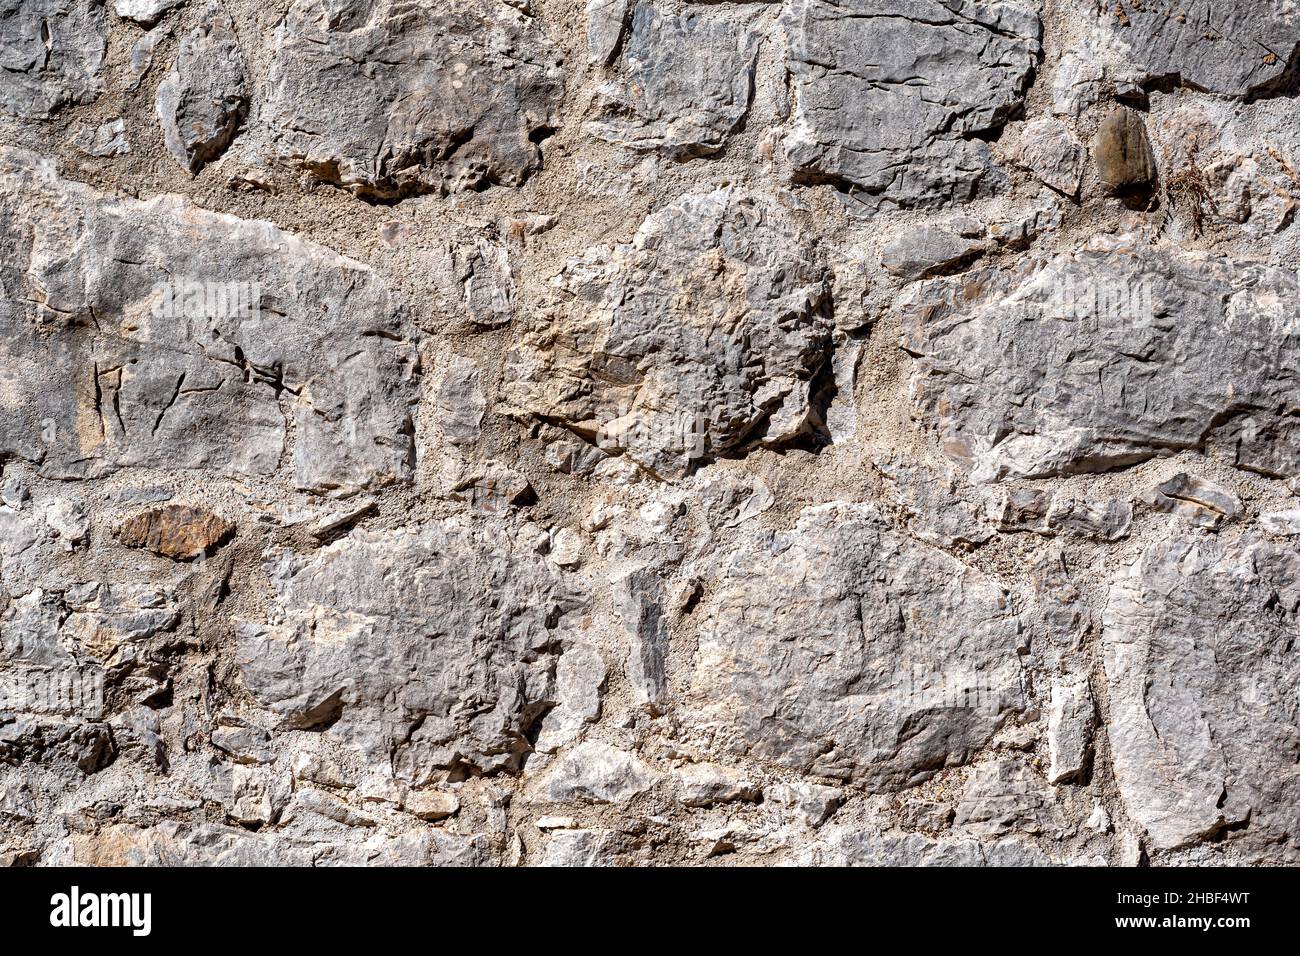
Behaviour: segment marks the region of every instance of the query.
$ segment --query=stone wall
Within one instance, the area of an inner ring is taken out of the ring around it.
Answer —
[[[944,865],[1297,863],[1300,853],[1300,229],[1299,12],[1279,0],[1100,5],[1082,0],[753,0],[0,0],[0,860],[11,864]]]

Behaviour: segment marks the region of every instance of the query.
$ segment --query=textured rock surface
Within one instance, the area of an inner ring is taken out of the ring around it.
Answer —
[[[607,82],[599,90],[601,118],[592,124],[593,133],[603,139],[639,150],[656,150],[675,159],[717,153],[723,146],[727,135],[745,119],[752,93],[754,67],[759,39],[756,33],[730,19],[693,11],[678,17],[668,16],[649,3],[638,3],[623,45],[618,79]],[[617,17],[616,9],[602,16]],[[601,49],[612,46],[606,38]],[[610,29],[604,22],[597,29]]]
[[[799,177],[813,181],[828,181],[864,195],[864,201],[907,207],[932,207],[963,201],[994,190],[998,179],[990,153],[976,137],[1001,127],[1021,103],[1039,52],[1040,23],[1032,11],[1011,5],[915,0],[900,4],[863,0],[792,0],[784,14],[796,101],[796,121],[785,146]]]
[[[6,25],[0,37],[0,111],[17,117],[43,119],[68,106],[93,102],[103,90],[102,70],[106,49],[107,26],[103,0],[5,0],[0,7],[0,21]]]
[[[359,535],[324,549],[315,559],[281,580],[279,601],[284,610],[273,623],[246,622],[241,629],[239,663],[243,684],[289,728],[306,729],[328,724],[330,734],[355,746],[367,760],[378,761],[412,783],[423,784],[441,772],[486,771],[515,766],[528,748],[526,734],[554,701],[554,648],[563,642],[562,619],[578,602],[538,556],[522,552],[496,530],[458,521],[384,535]],[[430,618],[426,609],[437,607],[443,612]]]
[[[1229,5],[1217,5],[1206,0],[1196,0],[1174,8],[1132,3],[1104,10],[1100,17],[1114,36],[1126,45],[1131,62],[1145,83],[1177,82],[1213,93],[1234,96],[1259,96],[1275,92],[1286,80],[1300,45],[1300,13],[1286,5],[1263,0],[1247,0]]]
[[[1148,186],[1156,174],[1154,159],[1143,119],[1140,114],[1130,109],[1120,108],[1113,111],[1102,120],[1093,143],[1093,151],[1097,167],[1097,175],[1104,187],[1116,193]]]
[[[177,560],[189,560],[208,553],[210,549],[223,542],[234,532],[234,525],[207,510],[175,505],[169,505],[163,508],[143,512],[127,520],[118,530],[118,537],[125,546],[143,548]]]
[[[771,204],[730,188],[686,197],[644,221],[630,245],[594,249],[567,264],[556,282],[564,297],[553,320],[532,333],[512,361],[511,399],[521,410],[560,423],[610,454],[625,454],[643,468],[662,476],[682,476],[701,460],[795,439],[811,425],[813,378],[826,361],[830,334],[826,270],[794,225]]]
[[[1282,858],[1296,859],[1297,778],[1294,769],[1300,748],[1300,712],[1295,693],[1298,663],[1294,650],[1300,553],[1246,537],[1228,546],[1206,539],[1178,537],[1151,546],[1113,585],[1106,608],[1103,643],[1112,710],[1110,729],[1118,785],[1130,815],[1144,828],[1154,847],[1173,848],[1240,828],[1244,843],[1274,844]]]
[[[1300,580],[1300,132],[1295,109],[1300,24],[1288,3],[1056,5],[1035,0],[457,0],[0,0],[0,864],[377,866],[1272,865],[1300,863],[1300,704],[1296,655]]]
[[[493,0],[475,0],[450,7],[427,7],[398,2],[297,0],[276,33],[265,115],[276,135],[276,153],[320,181],[334,183],[368,196],[391,197],[419,191],[452,192],[521,183],[541,165],[538,142],[551,128],[563,84],[556,57],[534,21]]]
[[[198,27],[183,38],[171,72],[158,88],[157,107],[167,148],[181,165],[193,173],[222,153],[233,138],[246,111],[248,102],[246,80],[233,21],[222,7],[214,5],[206,8]]]
[[[0,196],[14,285],[6,289],[0,309],[9,412],[0,428],[0,454],[30,461],[49,477],[89,477],[135,466],[198,469],[245,475],[271,475],[286,452],[289,407],[296,434],[292,483],[298,487],[341,492],[409,478],[412,458],[409,405],[415,357],[402,343],[403,317],[380,279],[363,266],[264,223],[208,213],[174,197],[119,201],[56,177],[51,165],[11,151],[0,155]],[[178,249],[173,238],[179,233],[194,237]]]
[[[762,535],[745,542],[723,570],[709,625],[702,637],[694,684],[702,723],[726,750],[750,753],[783,766],[887,789],[918,783],[939,768],[964,763],[1022,703],[1017,645],[1019,625],[1001,588],[936,550],[886,531],[870,509],[828,506],[805,513],[794,530],[777,537]]]
[[[1242,468],[1282,477],[1295,475],[1297,443],[1294,382],[1299,371],[1295,335],[1300,319],[1295,272],[1224,258],[1120,246],[1112,250],[1065,253],[1043,262],[1030,260],[1012,270],[985,270],[960,280],[937,282],[919,290],[908,306],[903,344],[917,359],[912,395],[925,416],[938,430],[945,453],[986,479],[1053,476],[1102,471],[1185,449],[1210,450]]]

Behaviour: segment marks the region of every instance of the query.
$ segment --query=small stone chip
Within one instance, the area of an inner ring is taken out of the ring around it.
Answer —
[[[208,552],[229,538],[235,530],[235,525],[205,509],[181,505],[169,505],[162,508],[148,510],[130,518],[118,528],[118,538],[125,546],[142,548],[179,561],[188,561]]]
[[[1144,121],[1139,113],[1119,107],[1106,116],[1098,129],[1093,146],[1098,176],[1102,184],[1109,192],[1118,193],[1147,186],[1155,179],[1156,168]]]

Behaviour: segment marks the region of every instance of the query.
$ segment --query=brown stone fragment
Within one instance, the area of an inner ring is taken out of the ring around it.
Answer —
[[[1156,168],[1145,125],[1139,113],[1125,108],[1116,108],[1102,121],[1094,140],[1093,150],[1099,178],[1104,188],[1113,194],[1148,186],[1155,178]]]
[[[205,509],[181,505],[169,505],[164,507],[141,512],[125,521],[118,530],[118,539],[126,546],[142,548],[176,560],[192,560],[201,554],[209,552],[232,535],[236,526]]]

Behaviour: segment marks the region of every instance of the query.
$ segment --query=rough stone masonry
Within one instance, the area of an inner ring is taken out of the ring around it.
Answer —
[[[0,861],[5,864],[834,865],[1300,864],[1300,11],[1287,0],[1157,3],[1126,0],[0,0]]]

